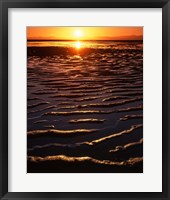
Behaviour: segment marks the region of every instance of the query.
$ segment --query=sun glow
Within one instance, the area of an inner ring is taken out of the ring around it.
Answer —
[[[82,48],[81,47],[81,45],[80,41],[78,41],[75,43],[75,47],[78,49]]]
[[[72,27],[46,27],[32,26],[34,27],[29,26],[28,28],[27,26],[27,34],[28,40],[79,40],[142,40],[143,38],[143,27],[80,27],[76,26]]]
[[[74,33],[76,37],[82,37],[82,35],[83,35],[81,30],[76,30]]]

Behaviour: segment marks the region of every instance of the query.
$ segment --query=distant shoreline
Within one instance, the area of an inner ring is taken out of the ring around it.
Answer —
[[[90,42],[94,41],[98,41],[103,42],[101,41],[106,42],[108,41],[109,43],[110,41],[115,42],[139,42],[139,41],[143,42],[143,40],[79,40],[82,41]],[[39,40],[35,39],[37,40],[32,40],[28,39],[27,42],[69,42],[78,41],[76,40]]]

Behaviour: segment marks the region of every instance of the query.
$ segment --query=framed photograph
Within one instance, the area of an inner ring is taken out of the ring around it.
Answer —
[[[91,1],[33,0],[0,0],[1,22],[1,32],[0,97],[0,139],[1,143],[0,160],[0,186],[0,199],[99,199],[125,199],[129,198],[144,199],[170,199],[169,190],[170,173],[169,168],[169,147],[170,143],[168,135],[169,103],[169,86],[168,77],[170,34],[169,20],[170,6],[169,0],[162,1],[126,0],[112,1],[96,0]]]

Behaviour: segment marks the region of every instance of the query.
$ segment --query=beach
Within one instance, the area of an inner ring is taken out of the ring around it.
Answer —
[[[28,41],[27,48],[27,173],[141,173],[143,172],[143,41],[42,41]]]

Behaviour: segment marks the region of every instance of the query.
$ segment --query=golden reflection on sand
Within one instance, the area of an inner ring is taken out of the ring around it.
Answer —
[[[82,47],[82,43],[79,41],[78,40],[75,44],[76,49],[80,49]]]

